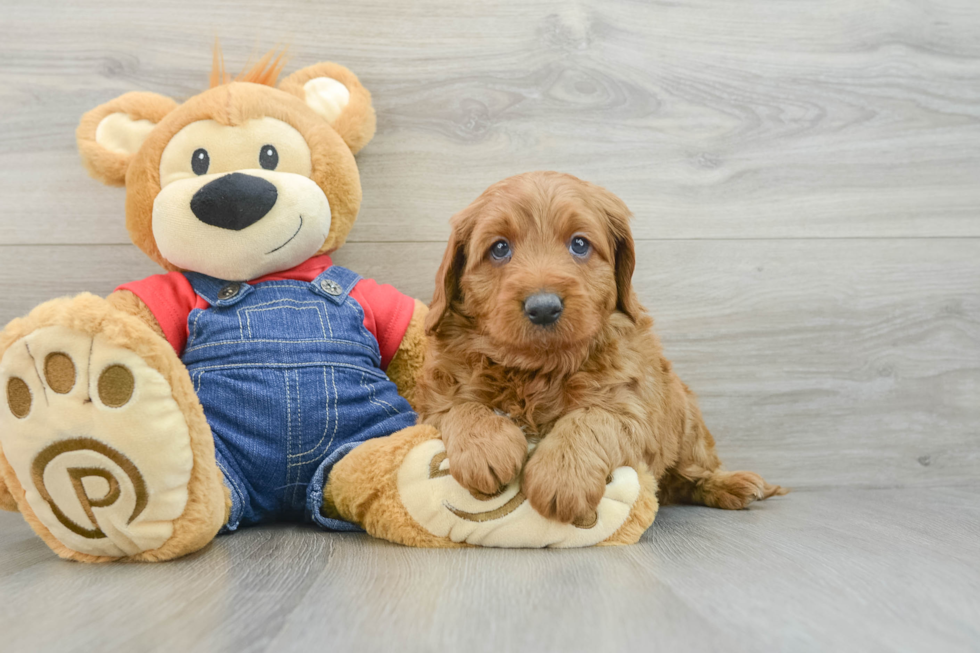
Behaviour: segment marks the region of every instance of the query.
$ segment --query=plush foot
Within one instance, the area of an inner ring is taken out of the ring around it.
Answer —
[[[626,544],[636,542],[653,520],[657,509],[655,481],[645,470],[619,468],[610,477],[597,510],[589,519],[567,525],[544,518],[526,500],[518,478],[494,496],[472,493],[461,486],[450,473],[443,443],[437,430],[426,426],[416,426],[388,437],[369,441],[356,448],[335,466],[325,493],[325,512],[358,523],[370,534],[393,542],[420,547],[482,546],[511,548],[578,547],[602,544]]]
[[[0,475],[0,510],[13,511],[18,511],[16,501],[10,493],[2,479],[2,475]]]
[[[0,473],[19,510],[45,542],[62,557],[91,561],[117,559],[164,560],[188,553],[209,542],[223,523],[225,498],[209,431],[185,370],[167,343],[137,319],[114,309],[106,302],[91,295],[56,301],[41,306],[24,319],[12,322],[0,336]]]

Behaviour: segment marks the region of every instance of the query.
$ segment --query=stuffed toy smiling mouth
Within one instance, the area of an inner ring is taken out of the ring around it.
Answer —
[[[299,217],[299,225],[296,230],[290,238],[281,245],[270,251],[266,252],[266,256],[272,254],[280,250],[293,241],[302,229],[304,224],[302,214]]]

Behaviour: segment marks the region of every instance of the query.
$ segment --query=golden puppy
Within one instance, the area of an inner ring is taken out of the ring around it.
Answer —
[[[647,466],[658,480],[660,501],[692,502],[725,509],[742,509],[753,501],[786,492],[752,472],[724,472],[694,396],[674,372],[631,285],[635,256],[627,206],[608,191],[564,173],[535,172],[511,177],[492,186],[451,220],[452,234],[437,276],[437,286],[426,325],[430,346],[418,392],[421,420],[440,428],[454,478],[470,490],[491,496],[524,470],[523,491],[534,508],[544,516],[566,522],[590,519],[601,499],[609,475],[617,466]],[[541,440],[526,466],[527,438]]]

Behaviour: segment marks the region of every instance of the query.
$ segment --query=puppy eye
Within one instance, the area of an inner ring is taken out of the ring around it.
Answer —
[[[275,147],[267,144],[260,149],[259,161],[262,168],[268,170],[273,170],[277,167],[279,159],[278,153]]]
[[[491,258],[497,261],[504,261],[510,257],[512,253],[510,243],[505,239],[500,239],[491,246],[489,251]]]
[[[572,255],[578,257],[584,257],[588,255],[591,249],[591,244],[584,238],[580,236],[574,236],[569,243],[569,250]]]
[[[191,162],[193,172],[197,175],[202,175],[208,172],[210,161],[208,153],[204,148],[199,148],[192,153]]]

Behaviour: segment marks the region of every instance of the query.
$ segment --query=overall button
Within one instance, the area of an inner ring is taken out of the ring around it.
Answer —
[[[235,297],[239,292],[241,288],[241,283],[229,283],[220,289],[218,293],[218,298],[221,300],[226,300]]]
[[[332,296],[337,296],[342,293],[342,289],[340,285],[334,281],[329,279],[325,279],[320,281],[320,287],[327,293]]]

